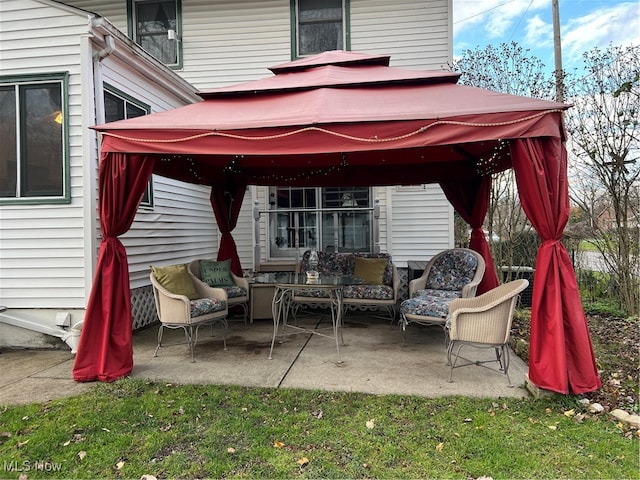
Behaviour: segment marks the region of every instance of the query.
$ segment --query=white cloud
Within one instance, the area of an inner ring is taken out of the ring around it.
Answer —
[[[562,28],[562,37],[563,57],[578,60],[582,53],[597,47],[606,48],[609,44],[618,45],[640,45],[640,11],[637,2],[627,2],[595,10],[586,15],[569,20]]]
[[[544,47],[553,46],[553,24],[544,21],[540,16],[537,15],[528,20],[525,29],[524,43],[528,45],[535,45],[538,47]]]
[[[453,23],[455,35],[466,30],[481,28],[489,39],[502,37],[511,33],[515,29],[523,28],[520,22],[527,16],[539,10],[550,9],[551,0],[453,0]]]

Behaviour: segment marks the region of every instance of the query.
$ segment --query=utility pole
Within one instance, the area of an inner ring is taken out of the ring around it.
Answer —
[[[564,98],[563,91],[563,73],[561,51],[561,44],[560,25],[558,0],[552,0],[553,29],[554,33],[553,37],[554,43],[555,74],[556,92],[556,101],[563,102]]]

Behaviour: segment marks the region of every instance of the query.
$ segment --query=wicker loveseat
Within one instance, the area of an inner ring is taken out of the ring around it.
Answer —
[[[364,284],[343,287],[343,305],[346,309],[350,306],[380,308],[386,309],[392,321],[395,319],[399,285],[399,279],[396,267],[392,262],[389,253],[348,253],[326,252],[318,251],[318,273],[323,274],[338,274],[363,276]],[[305,289],[296,292],[293,299],[294,303],[320,304],[328,301],[326,291],[309,289]],[[296,267],[296,272],[305,273],[310,270],[309,265],[309,259],[310,251],[306,251]]]

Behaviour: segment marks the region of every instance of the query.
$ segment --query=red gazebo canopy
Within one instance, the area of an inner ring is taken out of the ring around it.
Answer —
[[[270,68],[274,75],[255,81],[201,92],[203,101],[173,110],[94,127],[103,135],[100,169],[100,212],[103,237],[96,273],[74,369],[74,378],[79,381],[113,380],[129,373],[133,367],[127,254],[117,237],[129,229],[147,181],[152,173],[212,187],[211,202],[222,234],[218,258],[231,258],[236,272],[240,266],[232,234],[246,185],[370,186],[439,183],[454,207],[472,226],[470,247],[483,254],[488,266],[481,292],[498,284],[487,243],[481,229],[486,212],[492,173],[514,167],[523,208],[543,241],[538,253],[532,305],[532,323],[529,378],[539,387],[563,393],[593,391],[601,386],[571,262],[560,240],[569,215],[566,156],[562,113],[569,105],[457,85],[458,73],[389,68],[389,56],[335,50]]]

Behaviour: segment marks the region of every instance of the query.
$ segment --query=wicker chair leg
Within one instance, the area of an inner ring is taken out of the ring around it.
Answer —
[[[155,351],[153,355],[153,357],[157,357],[158,352],[161,346],[161,344],[163,333],[163,325],[161,324],[159,328],[158,335],[158,343]]]
[[[195,343],[193,337],[194,333],[193,328],[190,324],[188,330],[187,327],[183,327],[185,331],[185,335],[190,348],[192,358],[191,363],[195,363],[194,353],[194,349]],[[199,326],[198,324],[195,331],[196,339],[197,342],[197,334]]]

